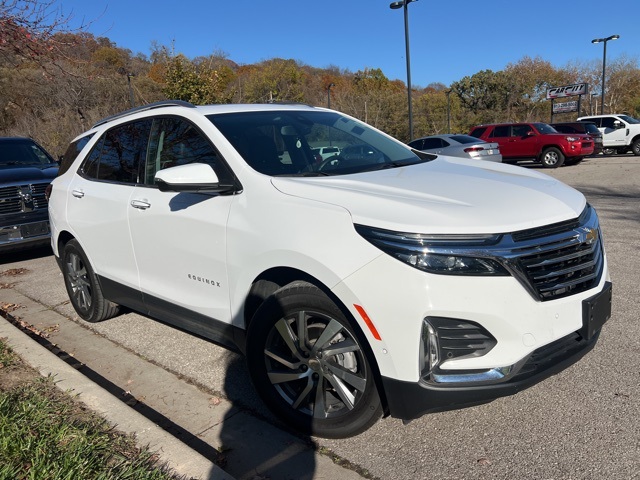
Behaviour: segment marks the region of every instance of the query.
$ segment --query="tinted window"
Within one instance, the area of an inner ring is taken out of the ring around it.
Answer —
[[[479,127],[474,129],[470,132],[470,136],[477,138],[481,138],[484,133],[485,133],[486,129],[486,127]]]
[[[558,132],[565,133],[582,133],[572,125],[553,125],[553,126]]]
[[[601,127],[607,128],[611,128],[611,129],[615,128],[614,124],[615,118],[613,117],[605,117],[601,118]]]
[[[121,183],[134,184],[138,182],[139,168],[146,155],[151,120],[143,120],[117,126],[107,131],[94,147],[81,168],[85,176],[94,179]]]
[[[55,163],[56,162],[32,140],[28,139],[10,140],[0,142],[0,165],[5,166],[11,166],[46,165]]]
[[[543,134],[558,133],[554,128],[549,125],[545,123],[536,123],[534,124],[538,132],[539,132]]]
[[[423,140],[421,139],[417,140],[415,140],[409,143],[408,145],[413,148],[419,150],[421,150],[423,147]]]
[[[81,151],[86,145],[93,136],[93,134],[90,134],[79,139],[71,143],[68,147],[63,156],[60,166],[59,170],[58,175],[61,175],[67,171],[75,160]]]
[[[493,131],[491,132],[490,137],[508,137],[509,135],[510,126],[506,125],[500,125],[502,126],[498,126],[494,127]]]
[[[225,163],[221,161],[220,157],[206,137],[194,125],[182,118],[176,117],[159,117],[154,119],[150,137],[149,146],[144,175],[144,184],[153,185],[156,172],[166,168],[193,163],[202,163],[210,165],[214,170],[221,182],[230,182],[233,177]]]
[[[586,132],[591,133],[598,134],[600,133],[596,125],[592,123],[585,123],[583,124]]]
[[[478,143],[478,138],[477,138],[473,136],[465,135],[455,135],[451,137],[450,138],[454,141],[463,144],[472,144]]]
[[[442,140],[439,138],[425,138],[423,142],[423,149],[426,150],[431,149],[440,148],[444,145],[443,144]]]

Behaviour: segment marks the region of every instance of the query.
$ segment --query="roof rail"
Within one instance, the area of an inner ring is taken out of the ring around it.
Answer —
[[[92,126],[93,128],[111,121],[131,115],[135,113],[168,106],[181,106],[191,108],[196,108],[195,104],[180,100],[165,100],[139,106],[102,119]]]

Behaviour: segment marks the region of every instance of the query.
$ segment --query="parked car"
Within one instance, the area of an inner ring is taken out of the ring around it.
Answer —
[[[444,134],[440,135],[435,135],[419,138],[408,143],[409,146],[416,149],[424,152],[447,155],[457,157],[483,160],[495,162],[502,162],[502,157],[497,143],[489,143],[474,137],[468,135],[458,134]]]
[[[499,144],[503,162],[514,163],[523,160],[532,160],[540,163],[546,168],[556,168],[565,164],[569,165],[579,163],[584,157],[593,153],[594,147],[594,142],[588,135],[580,134],[562,135],[546,123],[506,123],[502,124],[481,125],[473,127],[470,132],[471,136],[490,142],[495,142]]]
[[[87,322],[106,320],[125,306],[246,354],[249,375],[262,400],[289,426],[314,435],[339,438],[363,432],[383,415],[409,420],[427,413],[476,405],[519,392],[574,363],[594,346],[611,312],[611,283],[597,213],[580,192],[536,171],[488,162],[462,162],[413,150],[379,130],[339,112],[302,105],[228,105],[196,106],[176,101],[151,104],[105,119],[72,141],[62,174],[53,181],[49,208],[52,225],[52,244],[73,308]],[[308,142],[328,137],[345,146],[339,155],[317,165]]]
[[[340,154],[340,148],[336,146],[327,146],[321,147],[312,148],[313,152],[319,154],[323,161],[330,157]]]
[[[594,140],[594,148],[593,155],[602,153],[603,149],[603,136],[595,123],[586,121],[578,121],[576,122],[570,122],[554,123],[550,124],[557,132],[568,134],[575,134],[573,133],[585,134]]]
[[[48,206],[45,190],[57,173],[58,166],[54,159],[43,148],[30,138],[4,137],[0,139],[0,252],[50,244],[50,230],[48,216]]]
[[[585,121],[594,122],[603,135],[603,153],[610,155],[616,153],[622,154],[631,151],[636,155],[640,155],[640,120],[623,114],[612,114],[608,115],[600,115],[580,117],[577,121]]]

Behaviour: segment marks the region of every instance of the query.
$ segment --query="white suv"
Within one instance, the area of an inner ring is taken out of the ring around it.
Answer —
[[[195,106],[181,102],[162,102],[131,110],[104,120],[72,142],[53,186],[50,202],[52,242],[72,304],[81,318],[94,323],[117,314],[120,304],[245,353],[253,384],[267,405],[290,426],[318,436],[343,437],[362,432],[384,414],[407,420],[432,412],[479,404],[522,390],[572,364],[593,347],[611,310],[611,287],[597,214],[581,193],[548,176],[519,167],[424,154],[351,117],[330,110],[298,105],[237,105]],[[344,150],[363,151],[317,161],[309,142],[330,141]]]

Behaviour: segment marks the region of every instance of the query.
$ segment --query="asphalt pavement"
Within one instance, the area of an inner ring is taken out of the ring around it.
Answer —
[[[425,416],[405,426],[395,419],[383,419],[366,432],[348,440],[329,440],[299,437],[286,431],[268,412],[254,393],[242,358],[218,346],[131,312],[98,324],[88,324],[77,318],[68,300],[60,273],[49,251],[0,256],[0,303],[15,305],[12,315],[44,334],[47,353],[64,360],[122,404],[185,445],[204,466],[194,477],[252,479],[341,478],[428,479],[640,479],[640,368],[640,337],[638,285],[640,266],[640,157],[625,156],[585,158],[582,164],[543,171],[581,190],[600,215],[614,290],[613,314],[593,351],[575,365],[529,390],[477,407]],[[166,459],[175,450],[164,437],[149,441],[139,436],[142,442],[158,447]],[[42,372],[59,370],[54,363],[44,359]],[[110,420],[125,429],[134,422],[115,418]],[[11,326],[0,320],[0,337]],[[180,466],[186,463],[178,457],[173,464]],[[112,406],[96,409],[108,413]],[[88,387],[72,388],[79,393]],[[215,463],[225,471],[211,467]]]

